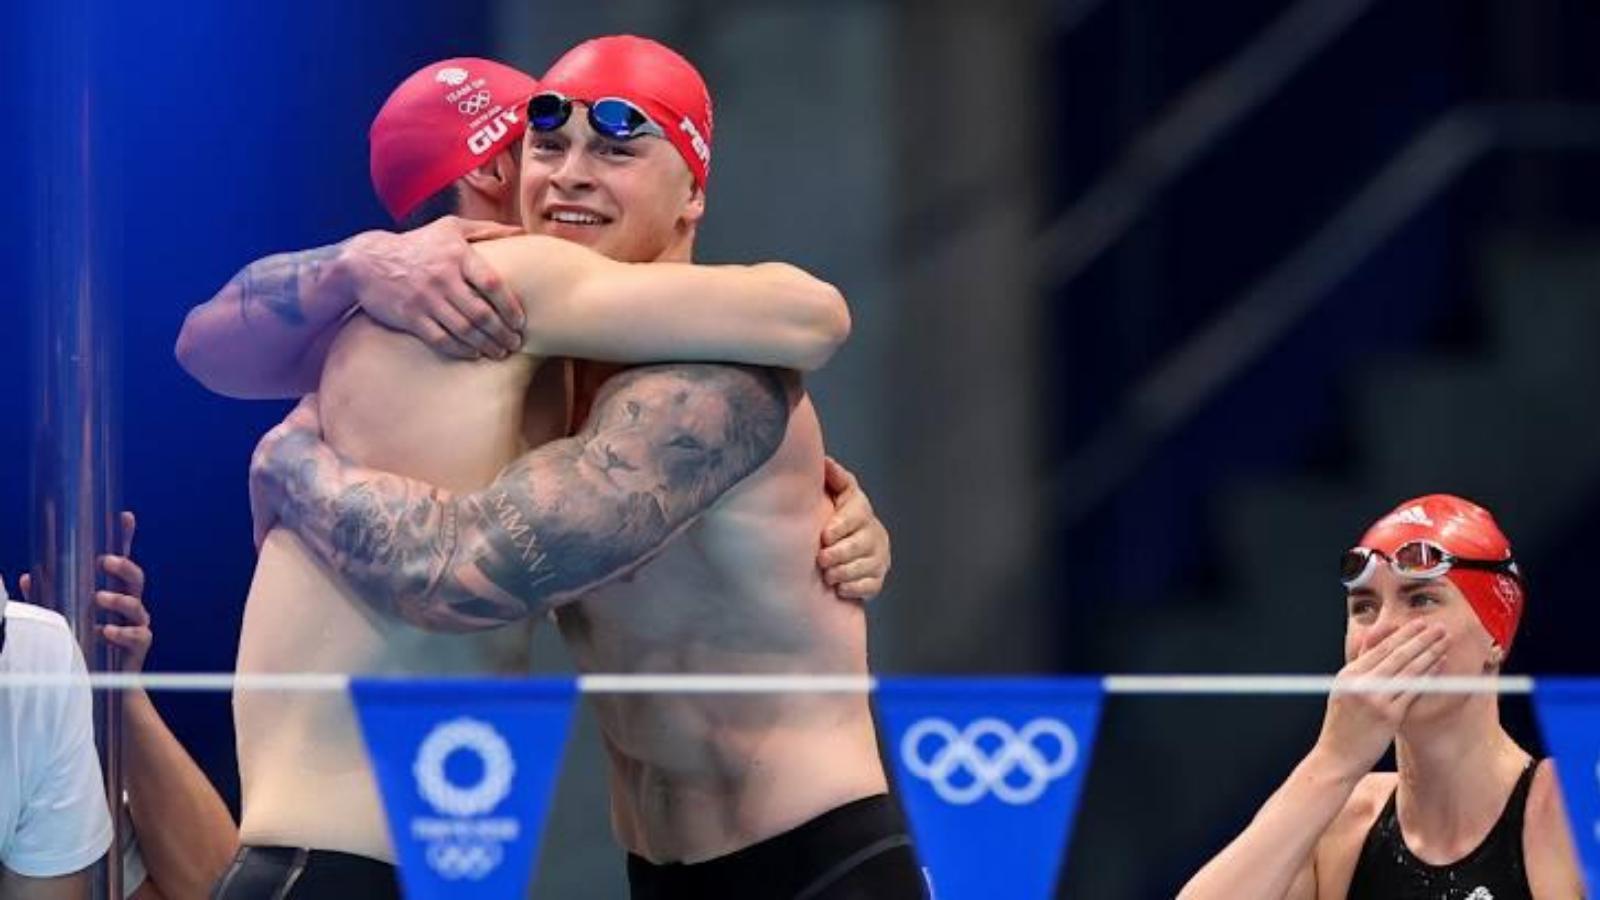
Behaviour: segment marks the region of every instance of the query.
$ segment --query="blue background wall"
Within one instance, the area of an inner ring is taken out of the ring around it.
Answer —
[[[489,54],[487,3],[374,3],[292,1],[268,3],[105,3],[93,5],[98,146],[91,148],[116,190],[101,201],[125,210],[117,264],[122,322],[121,412],[125,503],[140,515],[137,558],[146,569],[156,639],[148,669],[215,672],[232,668],[242,606],[253,565],[245,474],[254,440],[281,417],[288,404],[237,401],[211,395],[179,369],[171,352],[185,313],[227,281],[244,263],[271,252],[314,246],[389,223],[372,194],[366,162],[366,126],[395,82],[419,66],[444,56]],[[49,70],[50,49],[31,41],[51,7],[6,4],[0,24],[0,117],[8,123],[0,151],[0,172],[30,172],[33,149],[25,114],[31,102],[57,102],[62,73]],[[11,587],[30,559],[27,466],[33,384],[22,339],[0,358],[0,456],[7,474],[0,484],[0,568]],[[162,695],[157,700],[178,733],[234,803],[236,780],[226,697]],[[0,266],[9,296],[4,307],[9,334],[26,335],[27,298],[16,292],[42,222],[33,219],[22,185],[14,185],[0,211]]]

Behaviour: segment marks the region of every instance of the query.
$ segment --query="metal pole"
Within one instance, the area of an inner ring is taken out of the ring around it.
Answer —
[[[34,370],[33,541],[35,601],[59,611],[72,627],[91,672],[110,669],[111,651],[98,638],[93,593],[102,581],[96,559],[115,545],[114,512],[118,495],[113,408],[116,305],[110,283],[117,215],[101,157],[112,146],[103,117],[113,112],[102,96],[97,49],[110,9],[96,9],[91,0],[61,0],[44,10],[32,7],[29,77],[34,137],[32,298]],[[113,845],[105,860],[95,867],[92,896],[109,900],[122,898],[121,842],[120,693],[96,692],[94,707],[96,741],[113,823]]]

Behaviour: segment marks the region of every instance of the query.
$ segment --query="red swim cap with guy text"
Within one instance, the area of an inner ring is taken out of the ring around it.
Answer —
[[[371,176],[375,190],[391,216],[398,221],[412,212],[416,206],[517,142],[526,129],[525,104],[539,88],[534,78],[504,64],[474,57],[460,57],[433,63],[412,74],[393,91],[375,118],[369,131]]]

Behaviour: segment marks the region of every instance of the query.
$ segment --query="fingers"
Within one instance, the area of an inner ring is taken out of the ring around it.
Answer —
[[[143,654],[148,651],[153,641],[153,632],[146,626],[100,625],[99,632],[106,641],[132,653]]]
[[[836,495],[858,488],[858,482],[856,476],[830,456],[825,458],[824,467],[825,483],[829,492]]]
[[[520,226],[485,220],[470,219],[452,216],[447,219],[465,240],[472,242],[514,236],[524,232]]]
[[[131,511],[123,510],[119,516],[119,522],[121,538],[121,555],[127,557],[131,557],[133,541],[137,526],[137,520],[135,514]]]
[[[831,586],[866,578],[878,576],[882,574],[873,558],[860,558],[838,565],[826,569],[823,574],[824,582]]]
[[[479,359],[482,354],[475,348],[446,331],[442,326],[431,318],[423,318],[416,323],[415,335],[436,352],[449,357],[468,360]]]
[[[118,614],[129,626],[148,627],[151,622],[147,609],[137,597],[111,591],[96,591],[95,596],[96,605],[103,609]]]
[[[153,634],[147,626],[102,625],[96,629],[104,641],[122,650],[119,668],[126,672],[140,672],[143,668],[145,659],[153,642]]]
[[[475,252],[469,251],[463,261],[461,271],[467,283],[493,310],[498,320],[515,337],[515,343],[507,345],[507,349],[514,352],[520,348],[522,334],[526,325],[525,310],[520,298],[505,283],[497,271]]]
[[[826,570],[845,563],[868,557],[872,550],[871,536],[863,531],[854,531],[842,539],[826,546],[818,554],[818,566]]]
[[[1436,674],[1445,660],[1445,645],[1442,640],[1431,643],[1419,653],[1405,666],[1396,673],[1396,677],[1407,678],[1422,678]],[[1385,696],[1397,721],[1421,694],[1419,690],[1406,690]]]
[[[136,597],[142,597],[145,586],[145,574],[140,566],[129,558],[113,555],[101,556],[101,568],[109,575],[119,580],[122,584],[126,593]]]
[[[439,281],[430,286],[421,304],[424,314],[430,317],[452,337],[471,348],[473,359],[482,357],[499,358],[507,354],[493,338],[476,327],[463,309],[469,309],[474,303],[483,304],[475,299],[469,299],[470,289],[463,283],[449,284]]]
[[[871,577],[843,583],[836,586],[835,592],[841,599],[867,601],[872,599],[882,592],[884,579],[880,577]]]
[[[32,602],[31,597],[31,588],[32,582],[30,573],[24,573],[19,576],[19,589],[25,601]]]
[[[1392,677],[1408,666],[1419,656],[1438,646],[1445,637],[1445,631],[1438,626],[1430,625],[1411,632],[1382,659],[1377,661],[1366,674],[1375,677]]]
[[[1407,623],[1394,631],[1378,643],[1361,652],[1356,659],[1346,666],[1343,672],[1353,675],[1369,673],[1372,668],[1385,659],[1399,646],[1412,637],[1422,632],[1427,623],[1420,618]]]
[[[864,500],[864,495],[858,493],[851,496],[859,499],[848,500],[839,506],[824,528],[822,536],[823,547],[833,547],[842,540],[859,534],[864,531],[872,516],[871,505]]]
[[[490,345],[485,354],[498,359],[504,358],[519,348],[521,340],[520,332],[512,330],[502,319],[498,311],[471,283],[464,280],[461,284],[452,289],[449,298],[455,310],[472,328],[475,332],[488,340]]]

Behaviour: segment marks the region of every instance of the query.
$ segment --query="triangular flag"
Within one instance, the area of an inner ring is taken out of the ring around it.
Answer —
[[[1589,896],[1600,896],[1600,679],[1574,679],[1540,678],[1535,681],[1534,701],[1545,743],[1554,760],[1572,835],[1587,882]]]
[[[1093,745],[1103,693],[1099,679],[952,679],[880,678],[877,696],[879,712],[889,738],[887,750],[897,774],[897,791],[909,817],[918,855],[926,868],[933,894],[939,900],[1049,900],[1053,895]]]
[[[408,900],[439,898],[524,898],[570,726],[577,690],[572,678],[524,680],[408,680],[352,679],[351,690],[384,804],[399,864],[400,879]]]

